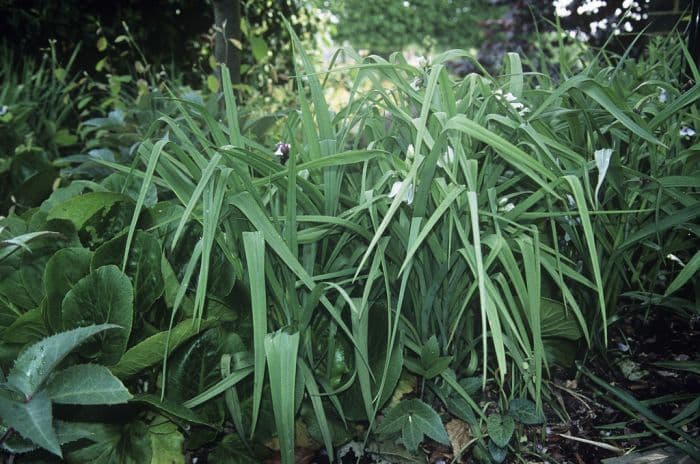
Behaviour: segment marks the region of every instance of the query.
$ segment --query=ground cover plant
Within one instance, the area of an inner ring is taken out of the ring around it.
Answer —
[[[586,446],[616,452],[602,437],[572,436],[573,421],[561,392],[581,398],[570,380],[591,383],[621,413],[646,417],[637,437],[622,419],[607,426],[608,437],[633,446],[667,443],[698,460],[698,396],[691,391],[658,398],[641,398],[602,377],[590,360],[615,358],[608,344],[629,313],[661,315],[689,323],[698,318],[698,142],[700,85],[682,87],[688,76],[681,75],[687,53],[680,40],[655,40],[640,61],[600,54],[561,60],[556,79],[508,53],[500,75],[450,76],[446,62],[469,53],[450,50],[415,68],[400,55],[360,57],[351,48],[341,50],[345,65],[317,70],[290,27],[295,56],[296,104],[260,125],[244,116],[224,68],[220,95],[163,90],[141,108],[130,103],[105,118],[82,121],[85,150],[111,150],[72,167],[43,202],[18,208],[0,221],[0,305],[2,384],[3,449],[19,461],[118,462],[321,462],[351,442],[356,459],[390,462],[522,462],[557,459],[551,451],[563,435],[590,441]],[[331,73],[348,83],[349,99],[332,113],[323,88]],[[697,358],[659,359],[656,367],[697,374]],[[98,167],[104,175],[80,179]]]

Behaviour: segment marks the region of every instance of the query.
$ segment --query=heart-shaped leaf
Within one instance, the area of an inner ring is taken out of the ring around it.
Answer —
[[[499,464],[504,461],[507,456],[507,448],[497,446],[492,440],[489,440],[488,445],[488,450],[491,457],[493,461],[497,464]]]
[[[535,404],[530,400],[522,398],[517,398],[510,401],[508,413],[512,417],[523,424],[529,425],[540,424],[543,422],[543,418],[537,411]]]
[[[515,424],[513,418],[507,415],[493,414],[487,417],[487,430],[490,438],[496,445],[502,448],[506,447],[512,436],[515,428]]]

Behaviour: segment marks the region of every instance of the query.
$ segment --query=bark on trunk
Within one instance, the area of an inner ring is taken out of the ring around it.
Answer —
[[[240,83],[240,74],[241,52],[230,39],[234,39],[239,44],[241,40],[241,36],[240,21],[241,17],[240,0],[213,0],[214,17],[216,29],[215,36],[215,57],[218,63],[225,64],[228,68],[230,72],[232,83],[236,84]],[[221,79],[220,73],[217,73]]]

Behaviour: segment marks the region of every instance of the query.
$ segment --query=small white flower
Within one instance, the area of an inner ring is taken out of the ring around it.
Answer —
[[[512,108],[518,112],[520,116],[524,116],[527,113],[531,110],[522,103],[517,101],[517,97],[509,92],[504,95],[501,89],[496,89],[493,93],[494,97],[498,100],[505,100],[509,103]]]
[[[430,65],[430,60],[428,57],[422,56],[418,58],[418,67],[423,68],[429,67]]]
[[[605,149],[596,150],[594,153],[594,157],[595,161],[598,171],[598,181],[595,189],[594,196],[595,199],[598,200],[598,194],[607,173],[610,163],[611,158],[613,153],[613,150],[609,148],[603,148]]]
[[[680,129],[679,133],[681,137],[693,137],[696,135],[696,131],[693,128],[689,127],[684,127]]]
[[[415,91],[419,91],[423,84],[423,79],[420,77],[415,77],[410,84],[411,88]]]
[[[412,183],[410,183],[407,188],[403,195],[402,201],[405,201],[408,205],[412,204],[414,195],[414,187]],[[389,194],[388,195],[389,198],[393,198],[397,196],[405,181],[396,181],[392,186]]]
[[[556,0],[552,3],[555,8],[555,12],[556,16],[562,17],[566,17],[571,15],[571,11],[567,8],[573,3],[573,0]]]
[[[665,88],[659,87],[659,94],[658,99],[660,103],[666,103],[668,99],[668,94]]]
[[[415,152],[413,144],[409,144],[406,150],[406,158],[407,160],[411,160],[414,158],[415,154]]]
[[[680,258],[673,254],[668,254],[666,257],[666,258],[678,263],[680,266],[685,267],[685,265]]]
[[[508,196],[504,196],[498,200],[498,206],[499,204],[498,210],[504,212],[509,212],[516,208],[514,207],[516,206],[513,202],[509,202],[509,198]]]
[[[279,156],[281,157],[288,156],[291,146],[292,145],[281,142],[279,142],[276,146],[276,150],[274,153],[275,156]]]
[[[446,151],[441,157],[438,161],[438,166],[444,169],[448,166],[452,164],[455,158],[454,151],[452,147],[448,146]]]

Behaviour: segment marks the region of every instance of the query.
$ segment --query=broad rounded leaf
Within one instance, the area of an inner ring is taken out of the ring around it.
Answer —
[[[105,330],[119,328],[118,326],[109,323],[79,328],[60,333],[44,339],[23,351],[17,358],[13,367],[10,371],[6,383],[11,387],[22,393],[27,397],[32,397],[55,367],[64,359],[66,355],[90,337]]]
[[[183,451],[184,438],[176,425],[171,422],[160,422],[162,423],[151,425],[149,428],[150,445],[153,452],[150,464],[172,464],[184,462]],[[213,462],[210,458],[209,462]]]
[[[94,323],[114,323],[125,330],[108,332],[102,335],[96,340],[86,345],[81,351],[85,355],[96,359],[99,363],[108,365],[115,364],[126,350],[127,342],[131,331],[133,316],[133,292],[130,280],[114,264],[98,268],[79,281],[64,299],[62,306],[63,324],[67,327],[83,326]]]
[[[130,197],[135,202],[137,201],[140,193],[143,180],[134,176],[128,176],[122,172],[117,172],[110,175],[101,182],[101,185],[111,192],[124,194]],[[157,191],[155,186],[153,183],[149,183],[144,203],[145,208],[150,208],[156,204],[157,200]]]
[[[90,405],[103,404],[117,404],[127,402],[132,396],[123,384],[106,367],[92,364],[85,364],[71,366],[57,373],[51,380],[48,385],[49,396],[54,403]]]
[[[84,248],[75,247],[58,250],[48,261],[44,273],[44,284],[47,301],[44,317],[50,330],[61,331],[62,325],[61,305],[65,296],[79,280],[88,274],[90,270],[91,251]]]
[[[129,198],[124,195],[108,192],[91,192],[74,197],[62,203],[55,205],[50,211],[47,220],[58,219],[70,220],[75,226],[79,230],[89,219],[99,211],[110,207],[116,203]]]
[[[530,400],[522,398],[517,398],[510,401],[508,413],[512,417],[523,424],[530,425],[541,424],[543,420],[542,416],[537,412],[535,404]]]
[[[487,417],[487,430],[490,438],[496,445],[503,448],[507,446],[513,434],[515,428],[515,424],[513,418],[507,415],[493,414]]]
[[[154,302],[163,294],[164,284],[161,268],[161,249],[160,242],[152,235],[141,230],[135,232],[126,266],[125,272],[131,279],[135,295],[134,304],[137,312],[142,313],[149,309]],[[126,243],[126,235],[121,235],[100,246],[96,251],[92,259],[91,266],[94,269],[111,264],[121,267]]]

